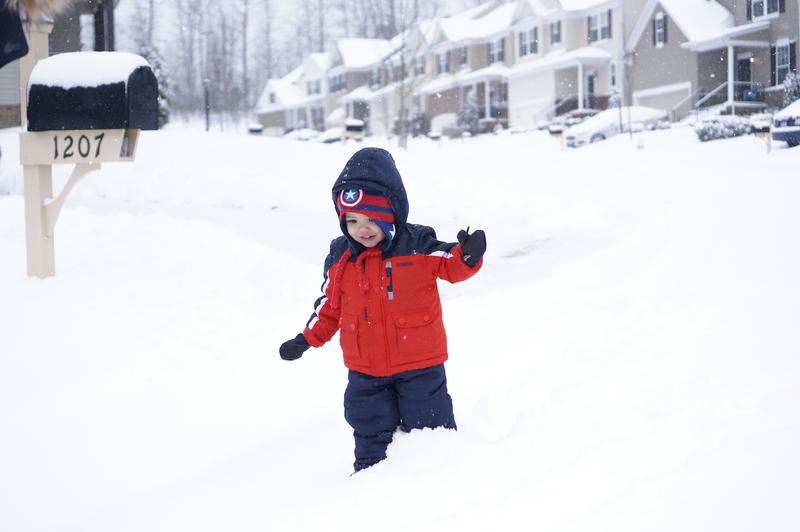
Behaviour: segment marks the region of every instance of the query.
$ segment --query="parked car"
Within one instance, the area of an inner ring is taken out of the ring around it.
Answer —
[[[786,107],[774,115],[773,120],[772,134],[773,140],[782,141],[786,142],[790,148],[800,144],[800,100],[797,100]]]
[[[606,109],[576,125],[569,128],[565,131],[565,142],[568,147],[578,147],[606,139],[623,132],[627,132],[630,119],[630,127],[635,131],[645,129],[654,129],[668,122],[667,112],[659,109],[640,106],[630,106],[630,114],[628,107]],[[622,123],[620,128],[620,116]]]
[[[301,128],[290,131],[282,136],[286,139],[296,140],[307,141],[318,137],[319,131],[313,129],[307,128]]]
[[[555,117],[548,121],[542,121],[536,126],[540,129],[546,129],[553,135],[561,134],[570,127],[578,124],[600,112],[595,109],[576,109]]]

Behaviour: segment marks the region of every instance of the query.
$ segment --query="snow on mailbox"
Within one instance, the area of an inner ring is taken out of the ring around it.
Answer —
[[[139,130],[157,130],[158,118],[158,88],[155,76],[145,59],[135,54],[119,52],[75,52],[55,55],[38,62],[31,73],[27,93],[27,131],[20,134],[20,161],[24,166],[27,260],[29,276],[47,277],[55,274],[53,233],[58,216],[67,196],[81,178],[90,172],[99,169],[102,162],[134,161]],[[52,164],[75,164],[73,172],[60,194],[52,200],[52,171]]]

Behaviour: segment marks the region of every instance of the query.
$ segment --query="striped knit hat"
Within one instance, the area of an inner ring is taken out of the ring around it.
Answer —
[[[377,224],[386,236],[386,241],[382,244],[383,249],[388,249],[395,233],[395,214],[388,199],[381,192],[355,187],[350,187],[341,190],[337,197],[336,205],[343,233],[348,235],[344,222],[345,213],[358,213],[369,217],[371,221]]]
[[[367,216],[373,221],[381,221],[394,223],[395,219],[394,213],[387,198],[379,192],[371,191],[360,188],[351,187],[341,190],[337,198],[337,208],[340,220],[347,212],[363,214]]]

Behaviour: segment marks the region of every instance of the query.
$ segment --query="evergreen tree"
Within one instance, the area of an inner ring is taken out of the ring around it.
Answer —
[[[466,99],[464,102],[459,114],[459,124],[467,131],[473,134],[478,134],[480,114],[480,110],[478,105],[476,91],[473,89],[469,89],[466,94]]]
[[[149,63],[154,74],[158,82],[158,127],[161,128],[169,121],[170,116],[171,84],[168,71],[164,62],[160,54],[156,48],[146,44],[140,46],[140,55]]]

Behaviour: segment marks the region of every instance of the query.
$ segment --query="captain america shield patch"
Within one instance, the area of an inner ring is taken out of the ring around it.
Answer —
[[[340,193],[339,200],[343,207],[353,207],[359,204],[362,200],[365,192],[361,189],[351,188],[352,189],[342,190]]]

